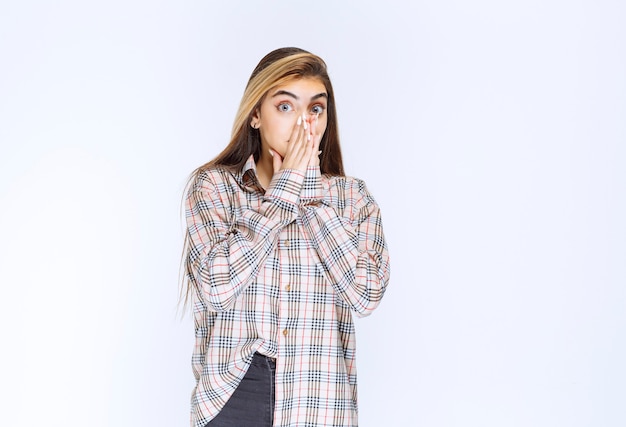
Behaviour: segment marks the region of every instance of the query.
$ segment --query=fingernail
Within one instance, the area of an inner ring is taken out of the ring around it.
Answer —
[[[311,136],[309,133],[307,136],[307,140],[310,141],[311,140]]]
[[[271,155],[273,158],[274,154],[273,150],[270,149],[268,150],[270,155]]]
[[[300,115],[297,120],[297,125],[299,126],[301,124],[302,118]]]
[[[303,126],[305,130],[309,127],[308,126],[306,120],[304,120]]]
[[[321,149],[319,152],[318,150],[318,156],[322,153]]]

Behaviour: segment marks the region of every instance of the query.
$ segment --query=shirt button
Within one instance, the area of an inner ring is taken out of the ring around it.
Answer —
[[[286,291],[290,291],[291,290],[291,286],[290,285],[286,285],[285,289]]]
[[[288,330],[286,329],[285,328],[282,332],[284,336],[287,336],[288,334]]]
[[[290,246],[290,242],[289,240],[285,240],[283,244],[284,244],[284,246],[288,247]]]

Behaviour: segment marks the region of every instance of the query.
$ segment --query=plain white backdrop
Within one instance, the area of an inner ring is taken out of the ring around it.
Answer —
[[[392,279],[383,303],[371,317],[357,320],[360,414],[361,426],[488,427],[614,427],[626,425],[626,6],[620,1],[336,1],[299,2],[275,1],[1,1],[0,6],[0,390],[0,425],[64,427],[186,426],[193,378],[189,364],[193,342],[191,320],[176,315],[177,283],[183,232],[179,209],[184,183],[192,169],[216,155],[227,143],[234,115],[249,74],[263,55],[280,46],[300,46],[326,59],[337,96],[340,128],[347,172],[365,180],[381,206],[392,259]]]

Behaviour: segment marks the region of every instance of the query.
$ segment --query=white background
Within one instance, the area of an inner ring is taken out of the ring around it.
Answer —
[[[489,427],[516,426],[626,426],[626,7],[622,1],[336,1],[299,2],[285,1],[8,1],[0,1],[0,355],[0,426],[187,426],[192,377],[190,366],[193,324],[176,313],[178,270],[183,232],[179,209],[184,183],[192,169],[216,155],[227,143],[234,115],[249,74],[263,55],[280,46],[300,46],[327,60],[336,92],[347,173],[365,179],[381,206],[392,257],[392,281],[382,305],[371,317],[357,320],[361,426]]]

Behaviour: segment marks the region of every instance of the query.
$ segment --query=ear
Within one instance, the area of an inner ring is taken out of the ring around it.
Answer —
[[[260,126],[260,112],[258,108],[252,112],[251,117],[250,126],[255,129],[258,129]]]

